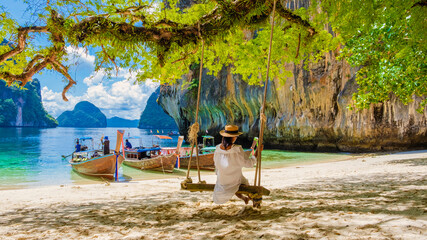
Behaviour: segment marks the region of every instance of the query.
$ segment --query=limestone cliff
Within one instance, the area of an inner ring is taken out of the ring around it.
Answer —
[[[4,81],[0,79],[0,127],[56,127],[58,124],[54,118],[47,113],[42,104],[40,85],[40,82],[36,79],[34,79],[25,86],[25,89],[21,89],[17,87],[8,87]]]
[[[147,129],[176,129],[177,126],[173,118],[166,114],[164,110],[158,105],[157,101],[160,91],[160,87],[153,92],[147,101],[146,106],[144,110],[141,114],[138,126],[138,128]]]
[[[264,137],[266,147],[286,149],[329,151],[378,151],[385,150],[423,148],[427,147],[427,113],[422,114],[415,112],[419,102],[419,98],[406,106],[393,97],[391,101],[374,105],[370,109],[357,112],[347,108],[357,87],[354,78],[356,70],[349,67],[347,63],[335,60],[333,52],[325,56],[324,60],[309,66],[310,71],[303,70],[302,64],[286,64],[285,69],[293,71],[293,77],[288,78],[285,85],[281,85],[274,79],[269,85],[266,109],[266,115],[268,119]],[[263,88],[259,86],[250,86],[241,80],[240,76],[231,74],[229,68],[224,67],[220,73],[215,77],[207,75],[204,70],[202,86],[200,114],[201,134],[207,131],[216,137],[217,143],[220,139],[217,133],[227,124],[232,123],[239,125],[245,133],[240,139],[249,143],[253,137],[258,135],[259,127],[259,112],[262,100]],[[178,85],[162,88],[158,101],[165,111],[174,118],[177,123],[181,134],[185,134],[189,126],[194,122],[197,88],[189,89],[181,89],[182,81],[190,81],[197,76],[198,70],[189,73]]]

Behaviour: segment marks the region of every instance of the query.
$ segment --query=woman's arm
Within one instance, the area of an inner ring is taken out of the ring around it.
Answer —
[[[239,156],[242,168],[243,167],[244,167],[248,168],[253,167],[256,161],[256,158],[254,156],[248,157],[246,153],[240,145],[239,148]]]

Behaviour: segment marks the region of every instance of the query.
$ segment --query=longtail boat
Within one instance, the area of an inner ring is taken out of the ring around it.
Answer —
[[[100,177],[110,178],[114,178],[114,175],[121,165],[124,160],[123,156],[119,154],[120,150],[123,140],[123,135],[124,131],[120,130],[117,133],[117,138],[116,147],[114,151],[110,151],[105,155],[103,150],[90,150],[86,151],[74,152],[70,161],[73,170],[79,173],[86,175]]]
[[[131,153],[126,153],[126,158],[124,162],[125,165],[139,169],[144,170],[154,170],[168,172],[173,172],[175,164],[176,164],[177,157],[175,154],[165,155],[161,155],[154,157],[149,157],[141,159],[133,158]],[[156,151],[161,149],[159,148],[155,148],[157,149],[145,149],[143,150],[152,151]]]
[[[199,154],[199,165],[200,169],[207,170],[213,170],[215,169],[214,160],[214,154],[213,152],[211,153]],[[188,165],[190,160],[190,156],[180,156],[179,160],[180,162],[180,168],[184,168],[184,169],[188,168]],[[197,155],[193,153],[193,155],[190,168],[193,169],[197,169],[196,156]]]
[[[214,137],[207,135],[203,136],[202,135],[203,141],[203,145],[201,149],[200,148],[199,159],[199,165],[200,169],[207,170],[213,170],[215,169],[214,160],[214,153],[216,146],[215,148],[214,141]],[[190,160],[190,156],[191,148],[190,146],[189,151],[187,151],[185,155],[180,155],[179,159],[180,163],[180,168],[188,168],[188,164]],[[193,152],[193,157],[191,163],[191,169],[197,169],[196,156],[195,152]],[[196,149],[192,150],[195,151]]]
[[[165,172],[173,172],[176,163],[177,157],[177,152],[178,154],[183,141],[183,137],[179,136],[177,147],[174,152],[166,155],[162,155],[162,150],[160,147],[131,149],[125,150],[125,157],[124,164],[128,166],[143,170],[153,170]]]

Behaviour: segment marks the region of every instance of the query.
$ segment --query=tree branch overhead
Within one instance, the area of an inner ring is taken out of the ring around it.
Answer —
[[[28,33],[44,33],[50,36],[53,45],[43,53],[36,53],[28,62],[21,74],[14,74],[0,70],[0,77],[6,80],[9,85],[17,81],[22,87],[32,78],[34,74],[50,66],[56,71],[64,75],[68,82],[63,91],[63,99],[67,101],[65,93],[76,83],[68,73],[68,69],[61,61],[66,54],[65,49],[65,44],[89,46],[96,39],[102,39],[106,42],[119,42],[130,45],[148,43],[157,46],[157,56],[159,63],[163,65],[173,43],[181,47],[190,44],[196,44],[203,38],[206,42],[215,41],[217,36],[222,34],[237,25],[244,26],[257,24],[268,20],[272,10],[273,0],[238,0],[233,2],[223,1],[216,1],[217,5],[208,13],[192,24],[183,24],[164,18],[150,23],[142,10],[147,9],[145,5],[132,6],[120,9],[116,8],[111,13],[104,13],[80,19],[74,15],[68,18],[64,18],[52,10],[47,18],[48,26],[34,26],[17,28],[18,34],[16,46],[10,50],[0,55],[0,64],[24,52],[27,47]],[[316,32],[309,22],[304,20],[290,10],[278,4],[277,13],[285,20],[303,26],[313,36]],[[102,48],[109,61],[116,65],[115,56],[111,56]],[[111,14],[121,15],[124,20],[111,20]]]

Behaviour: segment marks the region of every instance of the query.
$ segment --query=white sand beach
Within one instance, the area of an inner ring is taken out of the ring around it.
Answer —
[[[427,151],[415,151],[392,154],[367,155],[349,160],[298,166],[276,169],[264,169],[262,173],[262,185],[271,190],[270,196],[265,197],[260,210],[253,209],[236,198],[224,205],[215,205],[212,201],[212,193],[208,192],[199,193],[180,190],[180,182],[185,178],[181,176],[169,179],[114,183],[56,186],[0,191],[0,239],[260,239],[427,239]],[[215,183],[216,175],[201,176],[206,182]],[[254,171],[244,171],[243,173],[253,183]]]

